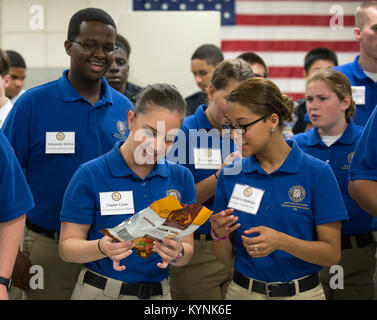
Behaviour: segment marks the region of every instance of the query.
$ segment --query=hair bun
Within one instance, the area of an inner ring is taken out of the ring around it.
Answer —
[[[282,95],[282,99],[283,105],[284,107],[282,111],[284,110],[284,113],[282,113],[282,120],[290,122],[291,120],[292,122],[292,116],[294,109],[294,104],[293,100],[290,96],[283,94]]]

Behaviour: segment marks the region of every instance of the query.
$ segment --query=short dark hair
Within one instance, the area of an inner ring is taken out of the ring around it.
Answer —
[[[214,66],[215,66],[219,63],[224,60],[224,57],[222,52],[220,48],[212,44],[204,44],[197,48],[193,54],[191,58],[191,60],[195,59],[206,60],[207,64]]]
[[[186,113],[186,103],[184,99],[175,86],[167,84],[161,83],[157,83],[149,85],[140,91],[137,97],[134,111],[136,116],[140,113],[144,114],[149,112],[151,105],[159,106],[173,112],[176,111],[184,117]]]
[[[69,40],[73,40],[79,35],[80,31],[80,27],[82,22],[94,21],[113,26],[116,29],[115,23],[111,16],[102,9],[94,8],[87,8],[80,10],[73,15],[69,23],[67,39]]]
[[[239,58],[245,61],[250,64],[258,63],[258,64],[262,65],[265,70],[265,73],[262,75],[265,79],[268,75],[268,69],[266,64],[264,60],[257,54],[253,52],[246,52],[241,54],[236,58]]]
[[[314,49],[310,51],[305,55],[304,62],[304,68],[307,74],[312,65],[318,60],[325,60],[333,62],[334,66],[338,66],[338,62],[337,55],[331,50],[327,48],[323,47],[319,47]]]
[[[9,70],[10,66],[8,57],[5,51],[4,51],[0,49],[0,76],[5,77],[9,72]]]
[[[118,47],[125,51],[128,60],[131,52],[131,48],[129,43],[126,38],[125,38],[119,34],[117,34],[115,42],[116,47]]]
[[[10,67],[18,68],[22,68],[26,69],[26,64],[24,58],[18,52],[11,50],[7,50],[6,52],[8,56],[10,64]]]

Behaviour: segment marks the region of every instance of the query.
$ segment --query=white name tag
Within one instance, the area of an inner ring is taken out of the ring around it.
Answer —
[[[352,97],[354,100],[356,104],[363,105],[365,104],[365,86],[352,86]]]
[[[48,154],[74,154],[75,152],[75,132],[46,132],[46,138],[45,153]]]
[[[263,198],[264,190],[256,188],[251,187],[247,185],[236,184],[234,188],[232,193],[231,198],[228,204],[228,207],[241,211],[252,214],[256,215],[260,205],[262,198]]]
[[[100,203],[101,215],[114,215],[131,214],[135,213],[134,209],[133,192],[131,191],[120,191],[118,192],[104,192],[100,193]]]
[[[220,169],[222,164],[221,151],[220,149],[207,149],[203,148],[199,149],[193,148],[194,154],[194,159],[195,169]]]

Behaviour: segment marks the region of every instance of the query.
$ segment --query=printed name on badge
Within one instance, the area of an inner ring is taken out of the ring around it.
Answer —
[[[255,215],[256,215],[260,205],[262,199],[264,194],[264,190],[245,185],[236,184],[234,188],[229,202],[227,207]]]
[[[75,152],[75,132],[46,132],[46,138],[45,153],[48,154],[74,154]]]
[[[220,169],[222,164],[221,151],[220,149],[201,148],[199,149],[195,148],[193,149],[194,153],[194,159],[195,169]]]
[[[112,215],[131,214],[135,213],[134,209],[133,192],[131,191],[117,191],[115,192],[102,192],[98,195],[100,195],[100,203],[101,215]]]
[[[353,86],[351,87],[352,91],[352,97],[354,100],[356,104],[360,105],[364,105],[365,103],[365,86]]]

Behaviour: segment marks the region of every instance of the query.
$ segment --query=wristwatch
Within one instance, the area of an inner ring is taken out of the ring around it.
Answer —
[[[3,285],[8,288],[7,289],[9,292],[11,285],[12,279],[10,278],[5,278],[0,276],[0,285]]]
[[[181,242],[182,248],[182,250],[181,251],[174,260],[170,261],[174,263],[178,262],[183,256],[184,254],[184,247]]]

